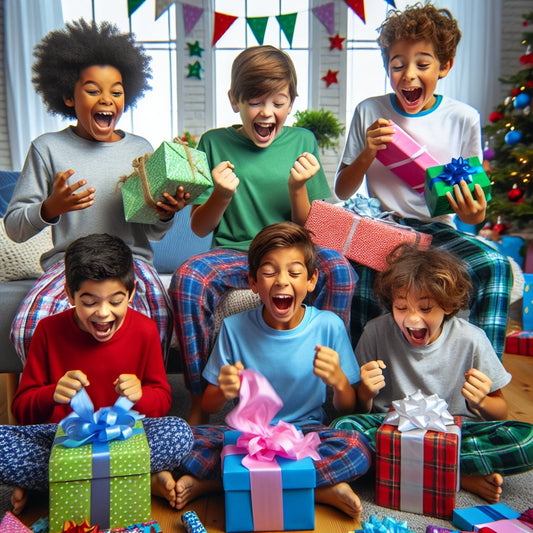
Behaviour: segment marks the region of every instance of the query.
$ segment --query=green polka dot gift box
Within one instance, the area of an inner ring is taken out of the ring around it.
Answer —
[[[50,529],[52,533],[61,531],[65,521],[73,520],[77,523],[82,523],[85,518],[92,525],[98,525],[100,529],[126,527],[131,524],[145,522],[151,520],[150,451],[141,421],[137,420],[133,426],[134,434],[125,440],[116,440],[86,444],[76,447],[65,447],[60,443],[66,436],[61,426],[57,431],[49,462],[50,502],[49,519]]]
[[[119,184],[122,195],[125,219],[130,222],[143,223],[156,223],[159,219],[159,215],[155,208],[156,202],[164,200],[163,193],[167,192],[173,197],[180,185],[185,192],[190,194],[189,202],[191,202],[213,184],[205,153],[176,142],[171,143],[164,141],[153,153],[139,157],[133,161],[134,172],[130,175],[120,178]]]

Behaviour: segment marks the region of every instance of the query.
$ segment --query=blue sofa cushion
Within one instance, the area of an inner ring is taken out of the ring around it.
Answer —
[[[0,171],[0,217],[3,217],[7,209],[10,200],[14,190],[15,184],[18,179],[20,172],[4,171]]]

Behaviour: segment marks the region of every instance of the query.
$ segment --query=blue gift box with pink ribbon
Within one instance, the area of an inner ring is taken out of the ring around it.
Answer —
[[[132,524],[146,522],[151,519],[150,452],[140,415],[130,408],[134,405],[124,397],[120,397],[112,407],[103,408],[95,412],[86,391],[82,389],[71,401],[73,413],[61,421],[54,442],[49,462],[50,502],[49,522],[51,531],[61,531],[65,521],[73,520],[80,524],[85,518],[92,524],[97,524],[101,529],[126,527]]]
[[[317,447],[320,439],[316,433],[303,434],[296,426],[280,421],[276,424],[270,424],[282,405],[280,399],[265,378],[251,370],[243,370],[239,405],[227,416],[226,421],[234,430],[226,432],[222,457],[222,475],[225,494],[226,532],[305,530],[313,530],[315,521],[314,490],[316,483],[316,472],[312,459],[318,459]]]
[[[450,192],[453,196],[453,189],[454,185],[459,184],[463,181],[467,183],[469,188],[475,199],[474,190],[475,184],[479,184],[484,192],[487,203],[491,198],[491,185],[490,180],[481,165],[479,158],[475,157],[467,158],[459,157],[457,158],[452,158],[451,162],[444,165],[440,165],[427,168],[424,194],[431,216],[436,216],[454,213],[446,196],[446,192]]]

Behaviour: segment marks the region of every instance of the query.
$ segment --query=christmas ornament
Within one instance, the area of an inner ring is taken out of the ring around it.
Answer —
[[[520,93],[520,89],[518,88],[514,88],[511,92],[511,96],[515,97]]]
[[[187,75],[187,78],[195,77],[200,80],[201,78],[201,72],[203,69],[200,64],[198,60],[196,62],[192,64],[188,64],[188,69],[189,71]]]
[[[493,159],[494,159],[495,155],[494,150],[491,148],[489,147],[485,149],[483,153],[484,159],[489,161]]]
[[[346,38],[341,38],[338,33],[334,36],[329,38],[331,44],[330,45],[330,50],[337,48],[340,50],[344,49],[342,44],[345,39]]]
[[[523,202],[523,198],[525,193],[525,190],[518,187],[517,184],[514,184],[512,189],[509,191],[508,195],[508,199],[512,202],[516,203],[520,203]]]
[[[522,65],[526,66],[533,65],[533,53],[529,53],[521,56],[519,60]]]
[[[522,136],[521,132],[520,132],[516,130],[511,130],[505,135],[504,139],[507,144],[511,146],[515,145],[516,144],[521,140]]]
[[[192,42],[188,42],[186,43],[189,49],[189,56],[195,56],[202,57],[202,52],[203,54],[204,49],[200,47],[199,42],[198,40],[193,43]]]
[[[528,94],[523,92],[517,95],[514,101],[514,107],[517,108],[522,109],[524,108],[528,105],[530,101],[530,97]]]
[[[502,119],[503,119],[503,114],[499,111],[495,111],[489,114],[489,120],[494,123]]]
[[[338,83],[337,75],[339,71],[333,71],[329,69],[325,77],[320,78],[326,82],[326,87],[328,87],[332,84],[334,83]]]

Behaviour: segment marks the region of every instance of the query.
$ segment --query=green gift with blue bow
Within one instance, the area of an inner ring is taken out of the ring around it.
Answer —
[[[49,521],[51,532],[61,531],[65,521],[71,520],[81,524],[85,518],[92,525],[99,525],[101,529],[124,527],[136,523],[151,520],[150,451],[140,416],[134,411],[130,411],[131,402],[121,397],[113,407],[101,409],[90,415],[91,421],[79,416],[76,412],[63,420],[58,428],[49,461],[50,506]],[[80,435],[88,429],[89,434]],[[112,422],[105,422],[106,417]],[[77,428],[70,427],[77,424]]]
[[[425,187],[424,193],[426,202],[431,215],[433,217],[441,215],[454,213],[446,196],[446,192],[451,192],[453,196],[453,186],[464,180],[468,185],[469,189],[475,198],[474,187],[476,183],[480,185],[484,192],[487,203],[491,198],[491,185],[490,180],[481,165],[479,158],[473,157],[465,159],[460,157],[456,159],[452,158],[451,162],[445,165],[441,165],[430,167],[426,170]]]

